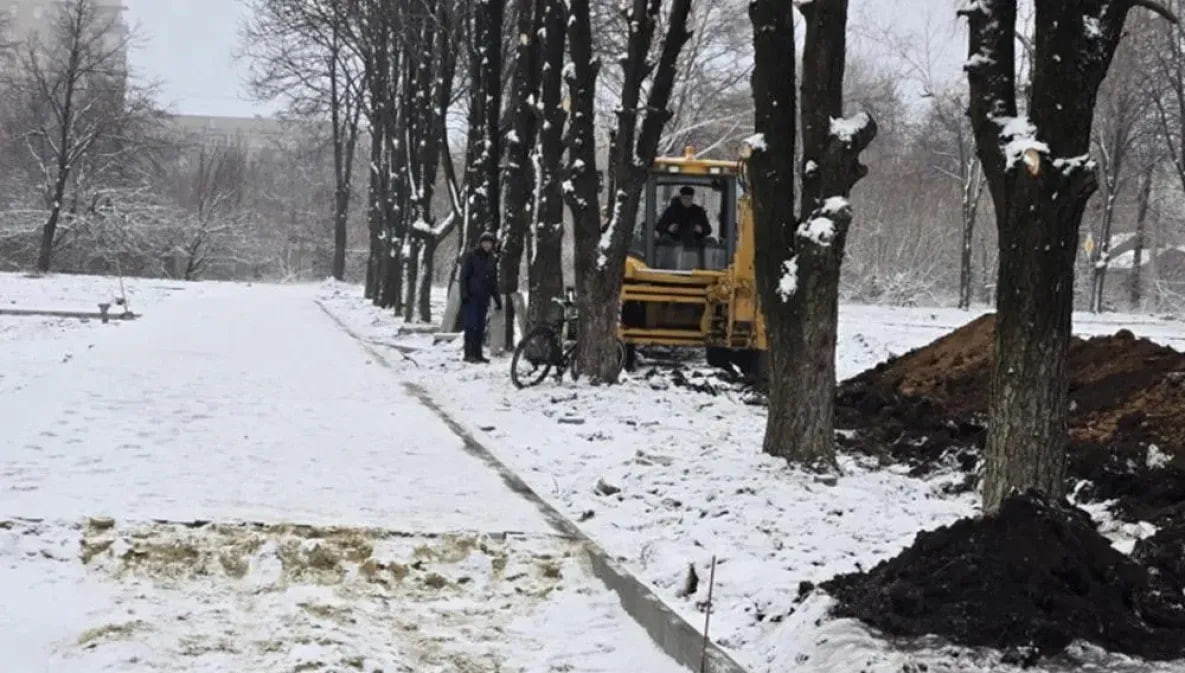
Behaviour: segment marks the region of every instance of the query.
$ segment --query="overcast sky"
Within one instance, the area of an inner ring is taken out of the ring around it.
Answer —
[[[175,112],[189,114],[247,116],[275,112],[276,106],[251,101],[246,95],[243,82],[248,66],[233,59],[238,46],[238,32],[247,13],[240,0],[125,0],[130,25],[139,25],[142,43],[132,54],[133,66],[141,77],[159,81],[162,85],[161,102]],[[954,19],[954,0],[852,0],[852,40],[863,51],[875,50],[867,35],[880,35],[887,30],[908,42],[919,55],[926,50],[924,35],[930,36],[930,63],[935,78],[943,82],[957,77],[965,46],[964,28]]]

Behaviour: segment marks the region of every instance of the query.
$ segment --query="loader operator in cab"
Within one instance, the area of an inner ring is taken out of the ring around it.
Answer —
[[[672,200],[659,219],[656,228],[658,237],[669,237],[679,241],[688,242],[701,242],[713,232],[704,208],[694,203],[694,189],[689,186],[685,186],[680,189],[679,196]]]

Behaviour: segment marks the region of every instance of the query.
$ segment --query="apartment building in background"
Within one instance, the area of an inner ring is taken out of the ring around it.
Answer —
[[[0,43],[8,45],[21,45],[36,44],[46,47],[55,43],[60,17],[76,0],[0,0]],[[85,0],[93,9],[90,30],[100,33],[99,47],[105,51],[114,51],[116,58],[113,68],[126,72],[128,61],[128,45],[130,29],[125,16],[125,8],[120,0]]]

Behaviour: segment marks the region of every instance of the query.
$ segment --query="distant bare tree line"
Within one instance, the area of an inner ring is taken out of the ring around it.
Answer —
[[[562,183],[561,137],[547,134],[564,128],[564,87],[552,88],[541,63],[570,64],[569,44],[547,39],[550,7],[544,0],[417,0],[397,6],[368,0],[253,0],[254,16],[244,32],[244,54],[254,66],[253,90],[260,98],[282,98],[290,108],[289,136],[262,153],[181,138],[151,102],[153,90],[127,80],[122,45],[96,39],[106,31],[90,0],[70,0],[52,32],[26,43],[0,40],[4,61],[0,179],[0,265],[10,268],[105,269],[195,277],[367,277],[379,303],[426,320],[428,289],[448,276],[454,259],[483,227],[500,230],[507,255],[501,285],[511,293],[519,287],[520,266],[539,292],[553,296],[573,274],[574,233],[570,216],[530,178],[539,165],[545,187]],[[904,303],[990,303],[995,286],[996,240],[991,206],[967,122],[965,83],[933,81],[922,37],[884,35],[875,49],[896,57],[874,61],[850,54],[844,95],[850,109],[870,109],[880,124],[878,140],[865,154],[873,170],[851,197],[864,222],[850,234],[840,292],[849,301]],[[1088,204],[1075,301],[1079,308],[1173,307],[1185,293],[1182,228],[1185,223],[1185,40],[1180,27],[1142,17],[1127,27],[1140,38],[1123,41],[1100,93],[1091,152],[1099,165],[1100,189]],[[749,79],[753,51],[749,22],[741,0],[698,0],[686,18],[690,36],[680,55],[658,154],[678,153],[688,144],[708,156],[735,157],[739,141],[753,131]],[[624,71],[614,66],[628,44],[627,22],[600,3],[589,3],[593,54],[603,65],[593,108],[602,189]],[[235,174],[235,194],[200,200],[176,184],[217,182]],[[656,34],[668,29],[669,14],[656,14]],[[656,60],[662,40],[652,40],[645,55]],[[357,252],[369,248],[364,269]]]
[[[92,0],[74,0],[61,4],[41,34],[17,35],[0,30],[0,193],[0,268],[167,276],[188,279],[211,278],[305,279],[330,276],[334,241],[334,184],[333,145],[329,125],[314,121],[277,122],[268,140],[243,136],[217,138],[197,130],[187,130],[154,104],[155,90],[128,76],[126,58],[132,36],[115,29],[115,17]],[[340,252],[363,243],[343,240]]]

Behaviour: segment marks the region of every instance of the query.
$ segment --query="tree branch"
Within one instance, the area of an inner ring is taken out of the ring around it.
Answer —
[[[1132,0],[1132,5],[1145,8],[1159,15],[1168,21],[1174,24],[1178,24],[1180,19],[1167,7],[1155,0]]]

